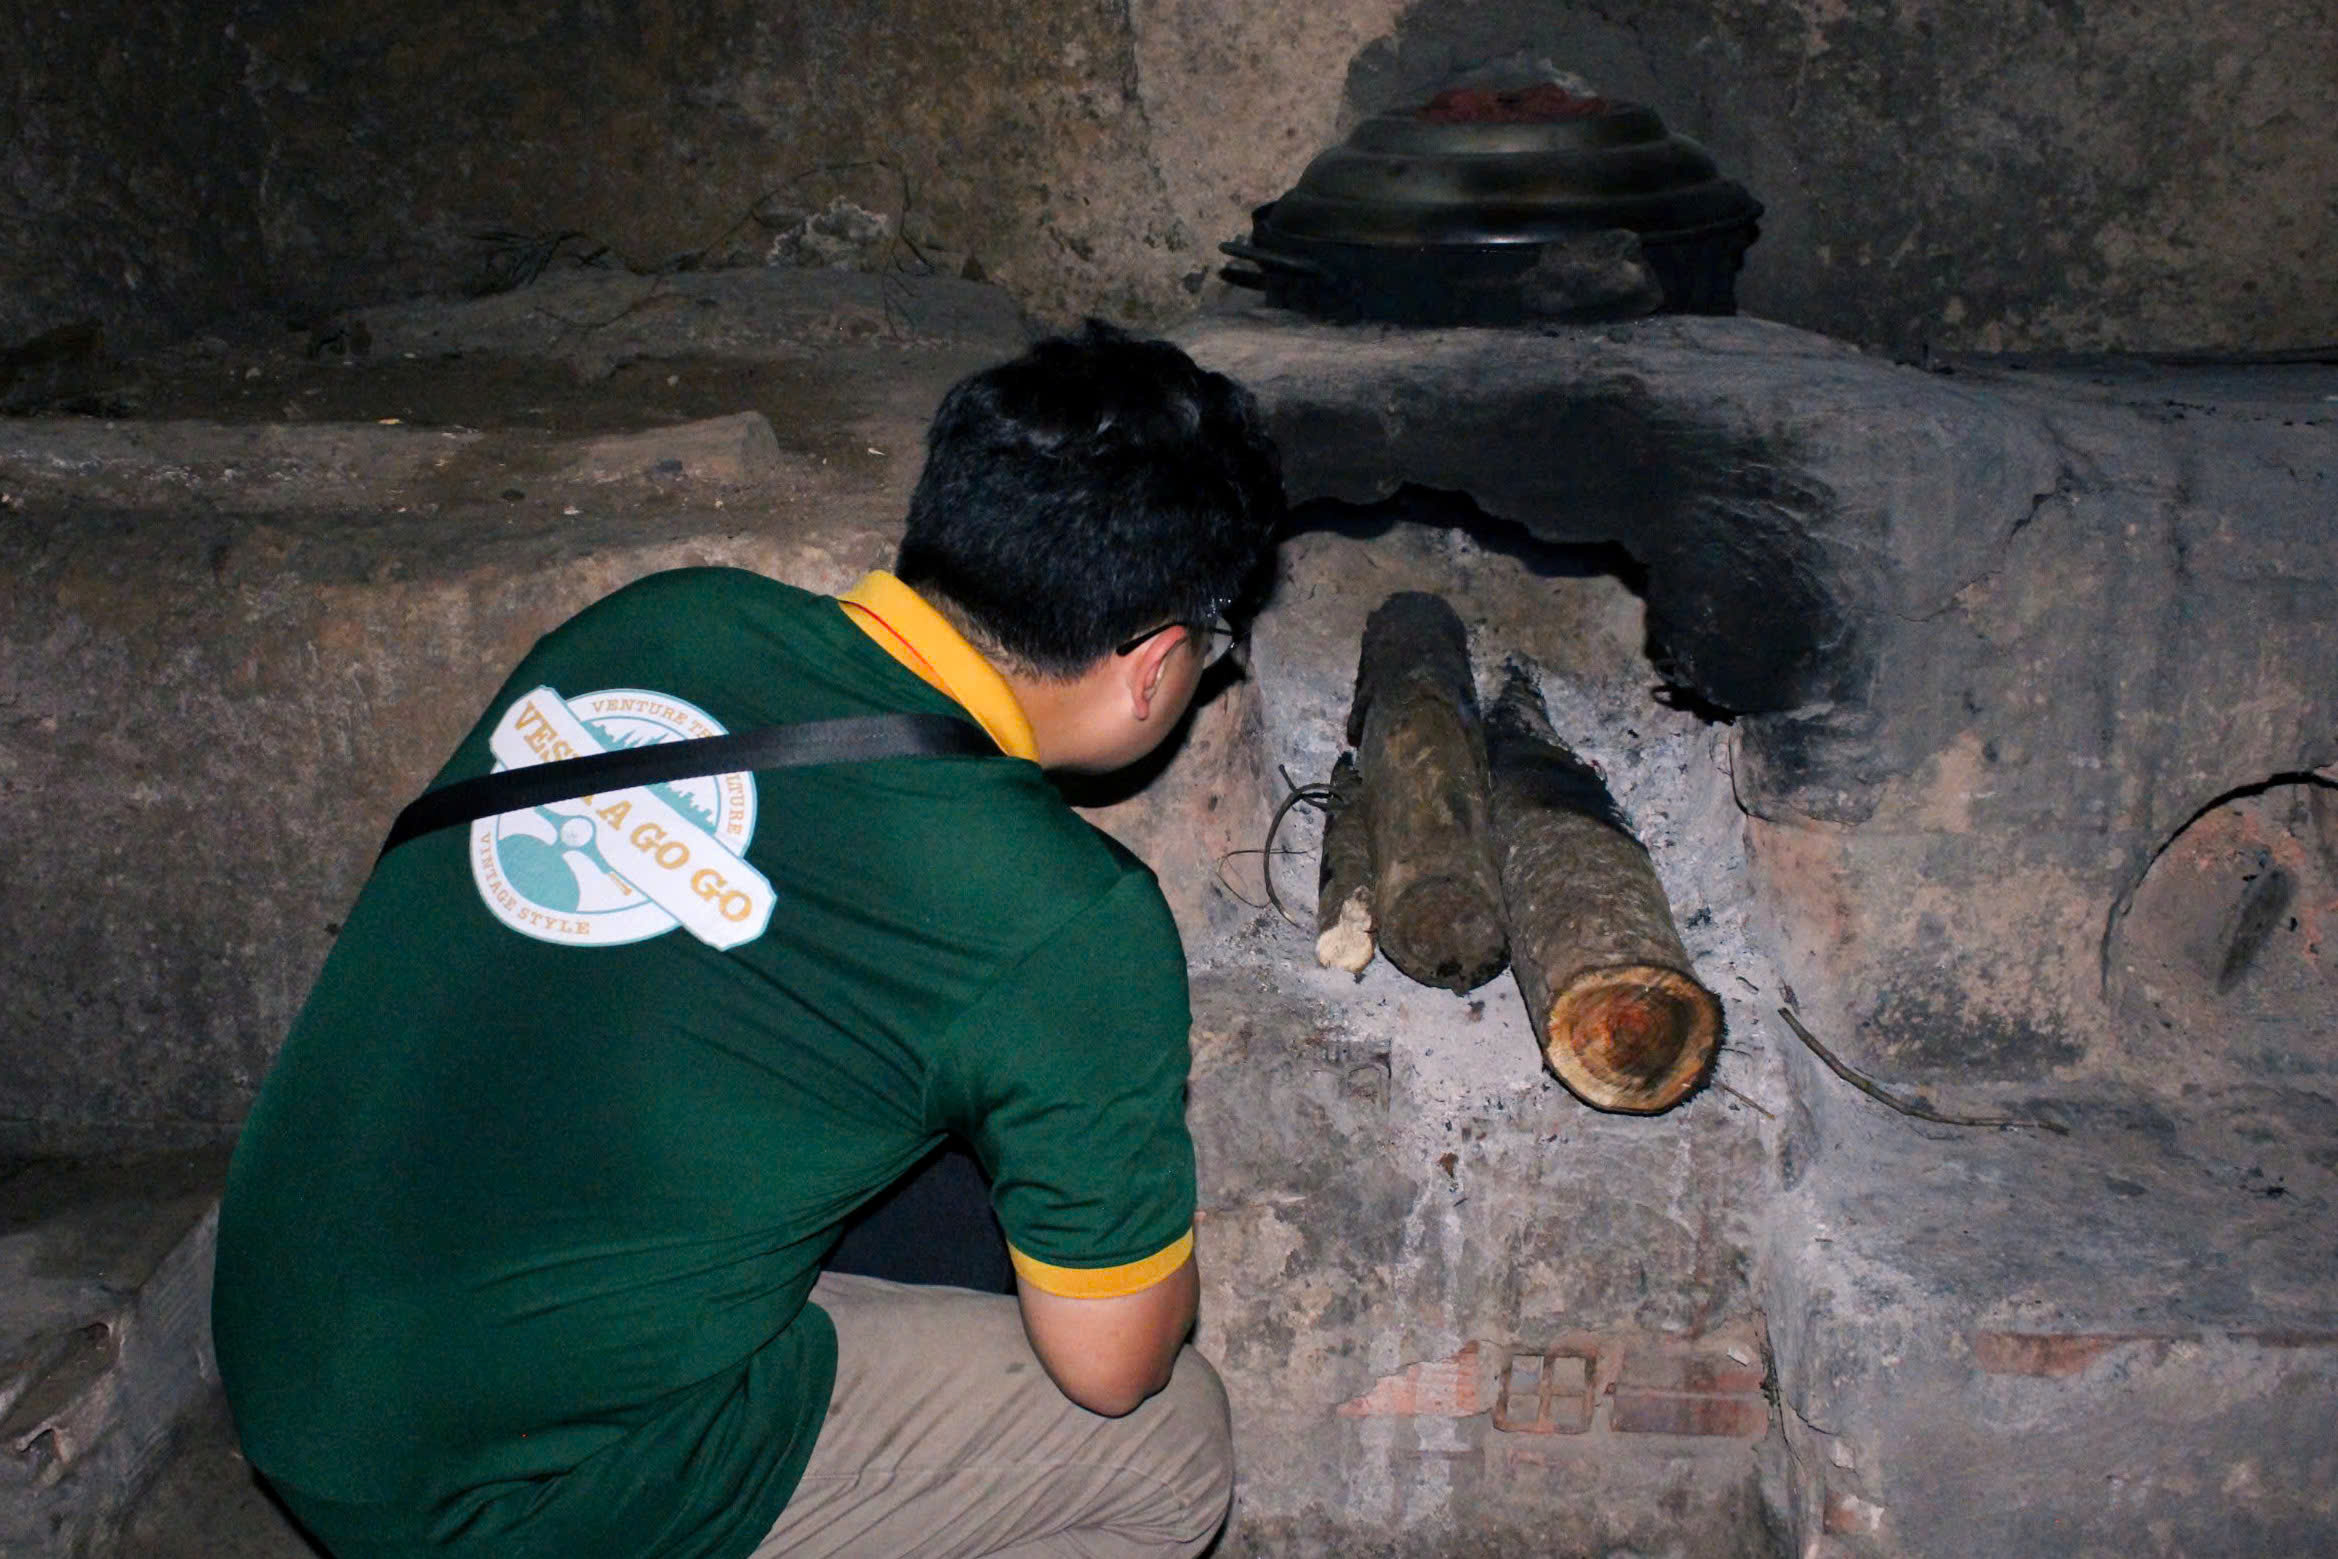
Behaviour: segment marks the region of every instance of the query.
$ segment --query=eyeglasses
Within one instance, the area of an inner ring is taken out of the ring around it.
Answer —
[[[1203,670],[1209,669],[1225,658],[1243,639],[1242,631],[1231,624],[1221,609],[1213,612],[1207,621],[1200,624],[1173,622],[1160,624],[1116,646],[1115,655],[1127,655],[1172,627],[1184,627],[1195,636]]]

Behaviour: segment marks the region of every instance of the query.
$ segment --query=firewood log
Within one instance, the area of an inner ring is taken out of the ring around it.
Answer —
[[[1486,720],[1493,819],[1513,968],[1547,1062],[1571,1092],[1598,1109],[1630,1113],[1660,1113],[1683,1098],[1703,1074],[1717,1046],[1722,1018],[1718,1000],[1696,980],[1647,851],[1632,833],[1597,772],[1558,742],[1537,689],[1515,666]]]
[[[1373,873],[1372,899],[1380,950],[1398,969],[1419,982],[1463,993],[1496,976],[1506,962],[1499,882],[1493,859],[1483,733],[1463,625],[1446,601],[1432,594],[1406,592],[1393,595],[1372,613],[1364,632],[1347,735],[1357,754]]]
[[[1342,754],[1332,770],[1320,856],[1316,954],[1321,967],[1338,967],[1360,976],[1375,954],[1372,865],[1361,778],[1351,754]]]

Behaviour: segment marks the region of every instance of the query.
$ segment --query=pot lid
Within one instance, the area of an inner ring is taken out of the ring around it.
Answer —
[[[1763,208],[1742,186],[1721,178],[1711,158],[1692,140],[1668,132],[1656,112],[1643,105],[1571,95],[1553,86],[1516,92],[1447,92],[1419,108],[1383,113],[1362,121],[1343,143],[1316,156],[1291,192],[1269,207],[1264,226],[1275,236],[1368,245],[1492,245],[1545,243],[1593,229],[1626,227],[1647,237],[1686,238],[1751,222]]]

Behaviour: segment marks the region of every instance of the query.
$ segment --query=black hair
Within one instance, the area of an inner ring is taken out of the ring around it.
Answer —
[[[1203,370],[1180,349],[1091,319],[1078,334],[1041,340],[1020,357],[970,376],[949,390],[928,430],[926,463],[912,498],[895,571],[904,583],[941,595],[999,652],[1046,676],[1077,676],[1131,637],[1167,622],[1197,623],[1251,595],[1282,520],[1284,502],[1277,456],[1252,395],[1222,374]]]

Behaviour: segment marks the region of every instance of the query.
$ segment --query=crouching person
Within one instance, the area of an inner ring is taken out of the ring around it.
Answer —
[[[980,729],[959,746],[640,783],[458,821],[388,849],[356,905],[244,1128],[222,1212],[213,1318],[219,1359],[249,1461],[336,1558],[745,1559],[784,1555],[1169,1555],[1204,1549],[1224,1519],[1232,1478],[1225,1399],[1213,1371],[1187,1344],[1195,1300],[1193,1155],[1182,1117],[1189,1017],[1182,949],[1151,872],[1065,806],[1044,771],[1110,771],[1151,753],[1178,725],[1269,556],[1282,501],[1273,453],[1249,397],[1169,346],[1094,326],[960,383],[937,414],[896,566],[831,599],[734,569],[672,571],[621,589],[542,639],[497,694],[433,787],[582,753],[848,717],[943,716]],[[989,1201],[943,1236],[1003,1229],[1013,1295],[822,1270],[847,1220],[953,1141],[979,1164]]]

